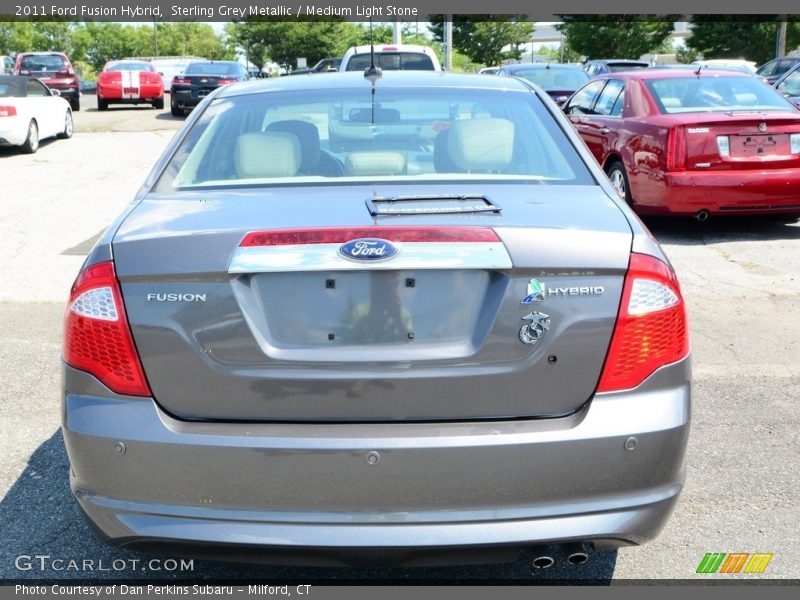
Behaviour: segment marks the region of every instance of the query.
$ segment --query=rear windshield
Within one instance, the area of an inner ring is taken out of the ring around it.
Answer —
[[[589,75],[580,69],[538,68],[540,69],[515,70],[510,73],[514,76],[520,77],[533,83],[546,90],[575,90],[581,87],[584,83],[590,79]]]
[[[533,93],[484,90],[377,88],[373,101],[369,86],[355,90],[275,92],[217,99],[204,111],[176,152],[155,189],[161,192],[195,188],[323,183],[329,184],[377,181],[430,182],[458,179],[533,180],[537,183],[589,184],[593,181],[580,157],[552,116]]]
[[[37,71],[48,71],[59,70],[66,64],[66,60],[62,56],[56,55],[29,55],[22,58],[20,65],[20,70]]]
[[[698,112],[767,111],[794,110],[794,106],[773,89],[758,79],[750,76],[738,77],[718,77],[702,75],[648,80],[646,84],[659,106],[662,113],[669,114]]]
[[[117,62],[106,67],[105,71],[152,71],[154,70],[151,64],[143,62]]]
[[[193,62],[185,69],[184,74],[189,75],[208,75],[213,76],[230,75],[234,75],[238,74],[238,64],[220,63],[215,63]]]
[[[613,73],[635,69],[648,68],[649,64],[625,63],[614,63],[607,65],[608,70]]]
[[[375,53],[375,65],[384,70],[423,70],[434,71],[435,67],[430,57],[422,53],[412,53],[399,52],[395,53]],[[362,71],[371,65],[371,58],[370,54],[359,54],[351,57],[347,63],[346,68],[347,71]]]

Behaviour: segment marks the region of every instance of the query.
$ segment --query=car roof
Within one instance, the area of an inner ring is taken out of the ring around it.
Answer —
[[[383,53],[385,48],[387,52],[417,52],[421,53],[434,51],[430,47],[416,44],[388,44],[374,44],[374,51],[378,53]],[[372,46],[368,45],[360,45],[349,48],[347,52],[352,52],[356,54],[363,54],[371,52]]]
[[[11,97],[27,97],[27,82],[33,77],[23,76],[0,75],[0,84],[9,85],[11,92]]]
[[[376,83],[376,88],[423,88],[482,89],[504,91],[530,92],[532,88],[518,79],[506,77],[488,77],[478,74],[461,74],[446,72],[424,71],[384,71],[382,78]],[[359,71],[330,74],[324,78],[312,75],[273,78],[225,86],[218,97],[229,97],[260,92],[275,91],[319,91],[339,89],[358,89],[372,85]]]
[[[30,52],[21,52],[18,56],[36,56],[55,55],[59,56],[66,57],[65,53],[57,51],[32,51]]]
[[[622,72],[612,73],[606,73],[598,76],[597,79],[605,79],[618,77],[622,75],[631,78],[646,80],[657,79],[667,79],[691,76],[702,77],[726,77],[751,78],[753,77],[745,72],[703,66],[698,74],[698,67],[692,68],[688,66],[685,68],[659,68],[637,69]]]
[[[649,62],[647,61],[635,59],[593,59],[585,62],[588,64],[593,63],[612,64],[616,64],[620,63],[629,64],[649,64]]]
[[[506,69],[510,71],[537,69],[567,69],[582,70],[582,66],[578,65],[557,63],[516,63],[514,64],[504,65],[498,68]]]

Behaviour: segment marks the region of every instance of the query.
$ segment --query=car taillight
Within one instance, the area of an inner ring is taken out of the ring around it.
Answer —
[[[685,170],[685,162],[687,150],[686,145],[686,136],[684,127],[674,127],[669,130],[667,141],[666,158],[666,171],[681,171]]]
[[[99,81],[105,84],[115,83],[120,85],[122,81],[122,76],[121,72],[115,71],[107,71],[101,73],[99,77]]]
[[[800,133],[794,133],[790,135],[790,152],[793,154],[800,154]]]
[[[190,79],[185,77],[176,77],[173,79],[173,83],[178,84],[187,84],[191,83]]]
[[[236,79],[232,79],[224,78],[218,80],[218,84],[221,85],[236,83],[237,81]]]
[[[146,381],[141,363],[134,345],[113,263],[109,261],[95,264],[82,271],[73,285],[65,318],[63,360],[72,367],[89,372],[110,389],[121,394],[136,396],[152,396],[151,391]]]
[[[16,107],[12,106],[0,106],[0,117],[12,117],[17,115]]]
[[[660,367],[679,361],[688,355],[690,347],[685,306],[675,274],[667,264],[651,256],[632,253],[626,277],[619,312],[605,364],[597,388],[597,392],[609,392],[635,388]]]

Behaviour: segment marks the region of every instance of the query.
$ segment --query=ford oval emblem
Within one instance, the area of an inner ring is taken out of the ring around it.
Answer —
[[[371,261],[384,260],[393,257],[400,249],[391,242],[387,240],[375,238],[361,238],[359,239],[351,240],[343,244],[339,249],[340,254],[349,259],[361,261]]]

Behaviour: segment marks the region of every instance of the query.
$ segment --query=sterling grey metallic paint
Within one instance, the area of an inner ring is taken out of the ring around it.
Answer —
[[[191,114],[123,215],[114,222],[87,259],[87,265],[114,257],[133,333],[156,399],[119,397],[89,375],[64,365],[64,434],[72,468],[71,485],[82,508],[107,538],[121,545],[142,539],[306,548],[424,548],[486,544],[530,545],[569,540],[595,541],[601,547],[644,543],[662,528],[682,488],[690,409],[689,359],[661,368],[636,389],[612,394],[593,394],[608,344],[630,250],[666,259],[652,236],[623,202],[561,112],[543,91],[513,79],[480,77],[474,84],[512,90],[526,87],[543,102],[598,182],[596,186],[457,185],[460,194],[485,194],[504,208],[500,215],[432,215],[391,217],[390,224],[488,225],[499,234],[513,267],[464,273],[494,273],[470,284],[480,286],[473,299],[452,306],[460,318],[449,323],[449,339],[438,340],[431,329],[416,332],[415,342],[371,353],[358,337],[340,339],[341,351],[332,356],[325,339],[295,347],[283,340],[278,318],[264,313],[265,290],[301,287],[295,298],[306,298],[327,275],[291,282],[292,273],[228,272],[236,249],[246,231],[271,228],[371,225],[363,200],[376,192],[386,197],[407,192],[402,184],[297,189],[234,190],[160,195],[148,193],[185,135],[215,98],[309,85],[300,78],[218,88]],[[549,298],[535,306],[551,317],[551,331],[535,346],[520,345],[517,334],[526,307],[519,304],[532,277],[552,287],[603,286],[603,295]],[[152,292],[207,295],[207,302],[147,302]],[[403,85],[446,85],[454,76],[404,75]],[[453,185],[414,186],[414,193],[454,193]],[[335,90],[340,78],[313,78],[313,84]],[[129,449],[122,457],[112,453],[117,440]],[[639,440],[633,452],[623,446],[631,435]],[[377,451],[382,460],[372,465],[367,456]],[[368,269],[361,274],[372,279],[380,274]],[[463,321],[477,305],[480,315]]]

